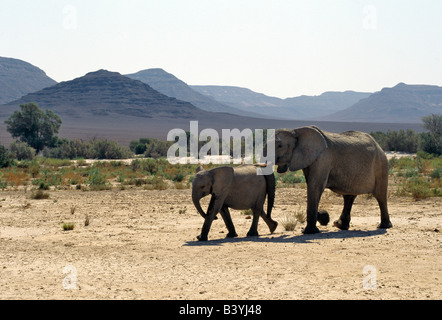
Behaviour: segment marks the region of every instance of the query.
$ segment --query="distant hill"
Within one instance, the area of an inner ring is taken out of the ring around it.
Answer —
[[[56,84],[56,81],[47,76],[44,71],[31,64],[21,60],[10,58],[0,57],[0,105],[17,99],[29,93],[38,91],[44,88]]]
[[[380,91],[375,93],[344,110],[325,117],[317,118],[321,120],[336,121],[381,122],[410,123],[420,123],[422,118],[427,115],[435,113],[442,114],[442,87],[427,85],[409,85],[400,83],[392,88],[385,88]]]
[[[305,95],[297,97],[284,99],[282,106],[286,109],[301,113],[300,119],[313,119],[320,116],[336,112],[340,110],[343,110],[368,97],[372,94],[371,93],[350,91],[346,91],[344,92],[326,92],[318,96],[307,96]]]
[[[53,86],[25,96],[5,106],[0,106],[0,115],[9,114],[21,104],[35,102],[42,108],[47,108],[53,110],[63,118],[87,117],[92,115],[101,116],[112,114],[150,118],[163,117],[192,118],[203,112],[191,104],[162,94],[158,92],[143,82],[131,79],[116,72],[111,72],[104,70],[89,73],[82,77],[69,81],[60,83]]]
[[[273,97],[244,88],[228,86],[190,86],[195,90],[220,102],[244,110],[250,110],[274,118],[279,118],[299,120],[304,120],[313,119],[319,116],[342,110],[351,106],[360,100],[369,96],[369,93],[349,91],[343,92],[326,92],[319,96],[302,96],[284,99]]]
[[[242,109],[252,109],[256,107],[279,107],[281,103],[282,99],[268,96],[264,94],[255,92],[250,89],[232,86],[200,85],[192,85],[191,88],[192,88],[200,93],[210,97],[219,102]]]
[[[136,73],[126,75],[127,77],[144,82],[154,89],[167,96],[176,98],[180,100],[189,102],[195,106],[203,110],[215,112],[222,112],[240,115],[263,117],[259,114],[251,115],[249,110],[245,111],[219,102],[194,90],[183,81],[160,68],[153,68],[140,71]]]

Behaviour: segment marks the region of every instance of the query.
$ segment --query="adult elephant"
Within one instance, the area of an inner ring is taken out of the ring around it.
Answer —
[[[277,226],[277,222],[271,219],[271,213],[274,202],[275,192],[275,178],[273,173],[265,176],[257,174],[257,168],[252,165],[244,165],[233,168],[231,167],[220,167],[205,171],[200,167],[197,171],[192,183],[192,200],[197,210],[205,220],[201,233],[197,238],[201,241],[207,241],[210,228],[213,221],[218,213],[220,212],[228,230],[227,237],[236,237],[237,235],[228,209],[231,208],[241,210],[252,209],[253,213],[253,219],[252,224],[247,236],[258,236],[257,228],[259,217],[262,217],[268,226],[271,233],[273,233]],[[207,195],[211,195],[210,203],[206,214],[201,207],[200,200]],[[263,211],[263,206],[267,197],[268,197],[267,206],[267,214]]]
[[[275,132],[275,147],[277,171],[282,174],[289,169],[295,171],[302,169],[307,183],[307,225],[303,232],[307,234],[319,233],[319,229],[316,227],[318,207],[319,202],[324,189],[328,188],[337,193],[343,195],[344,201],[344,208],[339,219],[333,224],[341,230],[348,230],[350,223],[350,214],[353,203],[357,195],[370,193],[377,199],[381,213],[381,222],[379,228],[392,228],[389,216],[387,205],[388,171],[388,163],[384,152],[371,136],[363,132],[351,131],[340,133],[334,133],[324,132],[315,126],[309,126],[292,130],[286,129],[280,129]]]

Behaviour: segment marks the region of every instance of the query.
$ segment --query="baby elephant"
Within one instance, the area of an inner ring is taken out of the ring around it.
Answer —
[[[277,226],[277,222],[271,219],[271,211],[274,203],[275,193],[275,181],[274,174],[264,176],[257,174],[257,168],[253,165],[243,165],[235,168],[229,167],[221,167],[206,171],[199,167],[192,185],[192,199],[195,206],[198,211],[205,220],[201,234],[197,237],[199,241],[207,241],[210,227],[218,212],[220,212],[228,230],[227,236],[232,238],[238,236],[235,230],[228,208],[239,210],[252,209],[253,213],[253,218],[252,225],[246,236],[258,236],[257,228],[260,215],[268,226],[271,233],[273,233]],[[202,210],[200,203],[200,199],[210,194],[212,195],[208,209],[207,214]],[[262,210],[267,195],[268,195],[267,214]]]

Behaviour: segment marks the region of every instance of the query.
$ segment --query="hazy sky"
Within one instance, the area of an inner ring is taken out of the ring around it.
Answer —
[[[244,87],[273,96],[284,98],[303,94],[314,95],[327,91],[377,91],[384,87],[391,87],[400,82],[442,85],[442,0],[360,0],[311,0],[307,1],[283,0],[90,0],[0,0],[0,56],[18,58],[36,65],[57,81],[66,81],[100,69],[129,73],[149,68],[162,68],[191,85],[231,85]]]

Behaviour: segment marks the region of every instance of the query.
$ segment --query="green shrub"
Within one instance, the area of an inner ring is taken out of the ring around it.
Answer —
[[[158,161],[154,159],[137,159],[132,161],[131,166],[133,172],[139,171],[146,174],[154,175],[158,172],[159,166],[159,161]]]
[[[180,172],[176,173],[172,180],[176,182],[182,182],[184,179],[186,175],[183,173]]]
[[[73,159],[77,158],[100,159],[123,159],[131,157],[132,154],[128,148],[119,145],[114,141],[94,139],[87,142],[77,139],[78,140],[58,139],[53,148],[44,148],[43,153],[44,157],[57,158],[64,158]]]
[[[433,179],[440,179],[442,175],[442,167],[437,167],[439,168],[434,169],[430,176]]]
[[[290,184],[301,183],[305,183],[305,179],[303,175],[297,175],[296,172],[287,172],[287,173],[280,175],[280,181],[284,183]]]
[[[11,155],[7,149],[2,145],[0,145],[0,168],[9,167],[12,163],[12,159]]]
[[[75,224],[73,223],[63,223],[62,227],[64,231],[69,231],[74,230],[75,226]]]
[[[37,186],[39,190],[48,190],[50,189],[50,185],[45,181],[40,179],[37,179],[32,181],[32,184]]]
[[[140,155],[140,154],[144,154],[146,152],[147,148],[146,144],[138,143],[140,144],[137,144],[134,150],[135,154]]]
[[[431,189],[430,184],[430,183],[423,178],[421,177],[416,177],[418,178],[414,178],[407,180],[404,187],[405,191],[409,192],[413,198],[418,199],[425,199],[430,197],[434,195],[434,194]]]
[[[151,177],[150,179],[146,179],[146,184],[145,189],[152,190],[165,190],[168,188],[168,184],[160,178],[156,177]]]
[[[10,151],[13,158],[19,160],[30,160],[34,159],[35,155],[35,149],[30,146],[25,142],[20,141],[16,141],[10,144]]]
[[[40,189],[31,194],[31,199],[38,200],[44,199],[48,199],[50,197],[49,193],[44,192],[44,191]]]
[[[99,169],[97,168],[92,168],[88,173],[87,183],[89,184],[90,190],[97,191],[110,189],[110,187],[106,179],[106,178],[105,174],[101,173]]]

